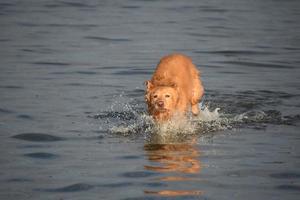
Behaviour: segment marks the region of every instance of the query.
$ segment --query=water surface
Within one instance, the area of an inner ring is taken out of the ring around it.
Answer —
[[[153,1],[141,0],[109,1],[33,0],[27,1],[5,0],[0,2],[0,138],[0,199],[7,199],[229,199],[299,199],[300,189],[299,109],[300,91],[300,3],[296,0],[283,0],[251,1],[240,0],[220,1]],[[212,111],[216,108],[220,108],[218,120],[200,123],[192,134],[164,137],[151,133],[151,126],[144,117],[146,110],[143,98],[143,82],[149,79],[160,57],[173,52],[179,52],[189,55],[200,70],[206,91],[203,103]]]

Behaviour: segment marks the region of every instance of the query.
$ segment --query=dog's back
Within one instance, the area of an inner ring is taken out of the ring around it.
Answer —
[[[180,54],[172,54],[162,58],[158,64],[156,69],[151,80],[154,85],[167,85],[171,83],[176,84],[180,87],[184,87],[184,85],[188,85],[191,80],[192,79],[190,79],[193,73],[197,73],[197,70],[193,64],[190,58],[184,55]]]

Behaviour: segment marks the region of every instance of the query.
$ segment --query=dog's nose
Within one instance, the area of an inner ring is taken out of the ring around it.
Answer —
[[[164,102],[162,101],[158,101],[157,105],[160,107],[163,107],[164,106]]]

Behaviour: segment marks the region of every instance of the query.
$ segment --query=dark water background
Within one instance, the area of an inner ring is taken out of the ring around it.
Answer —
[[[300,194],[300,137],[299,132],[300,92],[300,1],[294,0],[247,0],[171,1],[125,0],[113,1],[29,0],[25,1],[1,0],[0,5],[0,189],[0,199],[181,199],[298,199]],[[172,52],[180,52],[189,55],[202,72],[202,78],[206,89],[205,102],[212,109],[220,107],[225,119],[235,119],[225,123],[225,130],[199,132],[187,141],[157,142],[147,141],[142,127],[129,136],[111,133],[110,128],[119,125],[129,126],[137,122],[135,118],[145,112],[143,97],[143,81],[149,79],[159,58]]]

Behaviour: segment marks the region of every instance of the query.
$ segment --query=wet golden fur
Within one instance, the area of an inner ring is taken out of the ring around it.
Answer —
[[[146,88],[145,99],[148,107],[148,111],[151,116],[157,121],[165,121],[170,119],[176,114],[184,116],[190,111],[196,116],[199,112],[198,103],[204,94],[204,90],[200,78],[200,74],[196,67],[192,62],[190,58],[182,54],[172,54],[162,58],[158,64],[154,73],[151,79],[145,82]]]

